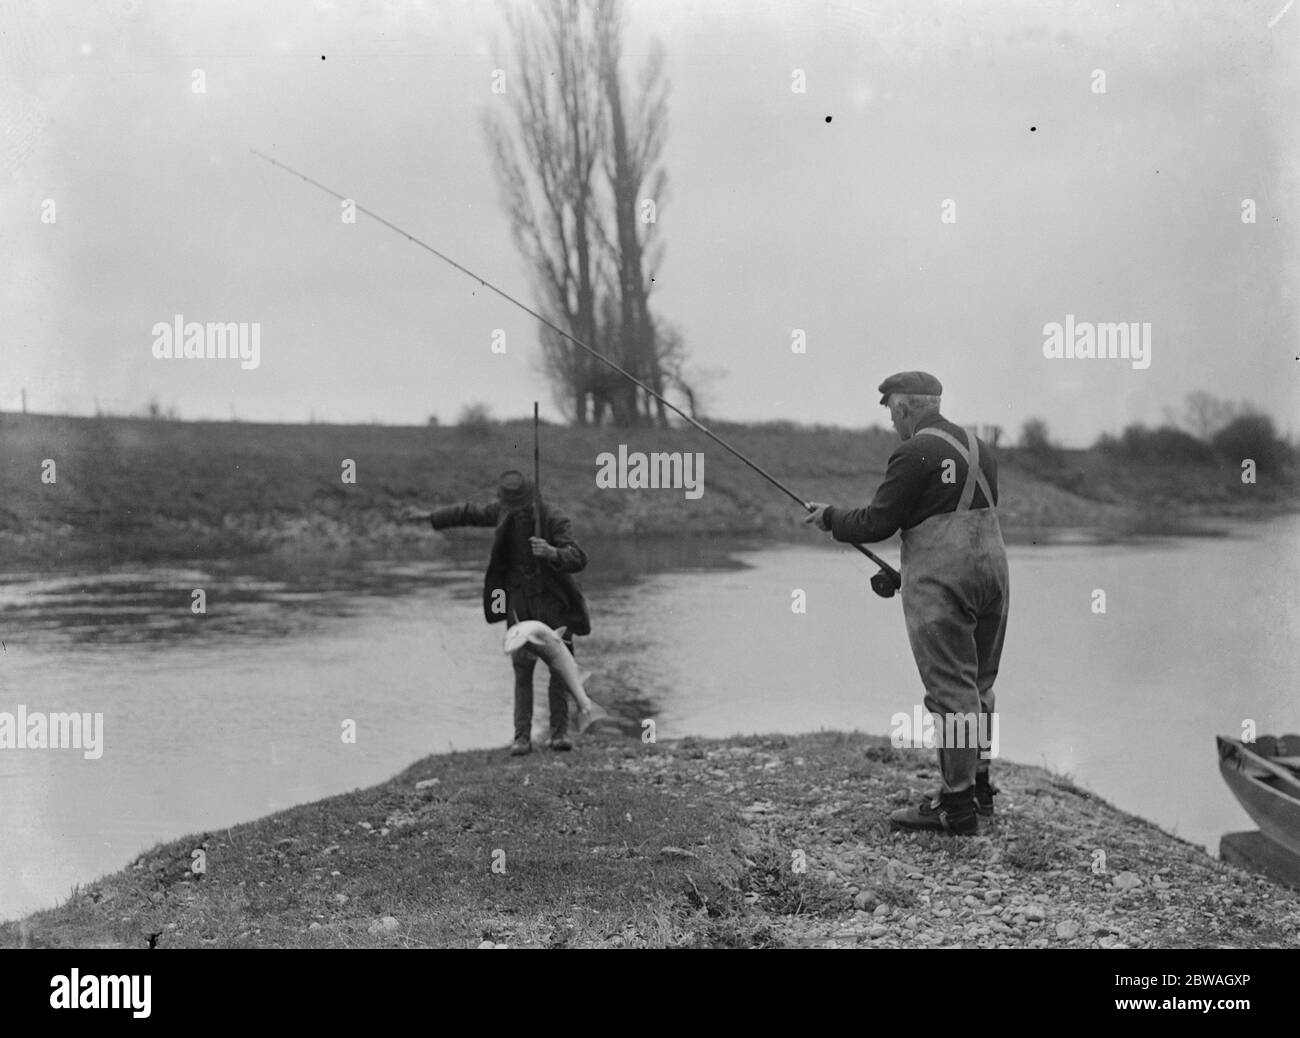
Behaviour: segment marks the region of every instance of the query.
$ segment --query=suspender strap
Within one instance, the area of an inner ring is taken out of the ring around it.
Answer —
[[[967,436],[970,452],[967,459],[968,467],[968,473],[959,504],[959,510],[965,511],[971,508],[977,483],[981,476],[978,439],[967,430],[963,430]],[[993,503],[989,496],[986,503],[991,507]]]
[[[979,464],[979,446],[977,438],[968,430],[963,430],[970,445],[969,450],[948,433],[933,427],[928,427],[918,431],[916,435],[929,434],[940,438],[949,444],[968,465],[968,473],[956,511],[965,511],[971,507],[976,486],[982,491],[989,508],[994,508],[994,500],[992,492]]]

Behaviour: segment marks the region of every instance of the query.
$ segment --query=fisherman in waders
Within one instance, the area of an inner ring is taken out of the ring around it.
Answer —
[[[905,372],[889,377],[878,387],[902,443],[890,456],[885,477],[868,507],[850,510],[814,502],[808,520],[843,542],[876,543],[901,530],[902,603],[908,636],[925,690],[924,704],[935,720],[942,788],[917,807],[892,812],[891,824],[905,830],[937,830],[964,835],[978,832],[978,815],[992,816],[994,788],[989,781],[989,733],[994,722],[994,685],[1004,641],[1009,601],[1007,558],[997,516],[997,466],[991,450],[971,433],[945,419],[939,412],[941,383],[925,372]],[[944,745],[955,732],[960,746]]]
[[[561,637],[572,654],[573,636],[590,634],[590,621],[584,596],[572,575],[586,568],[587,556],[572,536],[570,519],[535,495],[533,483],[519,471],[509,470],[500,476],[496,501],[484,505],[462,504],[441,507],[429,512],[408,512],[408,519],[429,520],[434,530],[463,526],[494,526],[495,534],[484,584],[483,601],[486,622],[537,620],[553,628],[568,628]],[[533,678],[538,656],[529,648],[514,653],[514,739],[510,754],[516,756],[530,753],[533,707]],[[567,751],[573,747],[567,736],[568,716],[567,691],[562,677],[552,670],[548,688],[552,750]],[[535,536],[534,504],[540,505],[542,537]]]

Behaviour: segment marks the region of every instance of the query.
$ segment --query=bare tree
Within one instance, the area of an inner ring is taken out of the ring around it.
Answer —
[[[668,381],[649,302],[653,270],[662,258],[654,221],[667,189],[661,161],[667,122],[667,87],[662,49],[655,47],[641,74],[630,110],[625,103],[621,69],[623,20],[619,0],[545,0],[532,15],[508,15],[517,58],[516,87],[507,86],[512,127],[499,115],[488,114],[485,124],[513,237],[529,264],[546,317],[662,394]],[[563,413],[579,424],[612,421],[620,426],[667,419],[665,407],[550,329],[542,331],[542,364]]]
[[[1020,438],[1020,447],[1032,454],[1045,454],[1051,451],[1052,447],[1048,427],[1045,421],[1036,417],[1030,417],[1023,422]]]
[[[539,6],[534,19],[515,12],[508,16],[517,58],[516,85],[507,87],[519,147],[501,117],[489,112],[484,123],[496,160],[497,174],[514,239],[530,265],[548,317],[582,341],[597,347],[596,285],[601,278],[594,180],[595,165],[603,148],[604,126],[591,5],[583,0],[556,0]],[[594,418],[592,373],[597,362],[572,347],[561,337],[549,332],[542,336],[543,365],[562,399],[556,402],[580,425]]]
[[[620,362],[662,396],[665,376],[656,349],[656,329],[647,304],[651,288],[644,264],[654,269],[661,256],[661,246],[653,238],[658,213],[666,196],[666,173],[661,164],[667,121],[667,85],[663,47],[656,44],[651,51],[630,110],[625,109],[621,69],[623,16],[620,0],[609,0],[600,7],[597,22],[600,74],[609,116],[609,151],[604,165],[613,205],[615,240],[603,239],[618,277],[619,323],[615,341]],[[668,424],[664,404],[624,382],[616,399],[615,421],[629,425],[650,416],[654,405],[661,426]]]
[[[1183,423],[1191,434],[1208,443],[1221,430],[1242,413],[1242,409],[1203,390],[1198,390],[1187,394]]]

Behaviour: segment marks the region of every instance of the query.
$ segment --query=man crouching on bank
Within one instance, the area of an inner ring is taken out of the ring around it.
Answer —
[[[997,464],[988,445],[939,414],[941,383],[931,374],[907,371],[888,378],[878,387],[902,443],[890,456],[885,478],[868,507],[850,510],[814,502],[809,521],[844,542],[877,543],[901,529],[902,604],[909,640],[925,691],[924,703],[935,719],[937,734],[971,730],[964,720],[978,718],[978,733],[993,731],[994,685],[1004,641],[1009,603],[1008,565],[997,514]],[[958,738],[959,746],[945,746],[946,738],[938,738],[942,788],[917,807],[892,812],[890,821],[896,828],[968,835],[978,832],[978,815],[994,815],[988,742],[983,738]]]

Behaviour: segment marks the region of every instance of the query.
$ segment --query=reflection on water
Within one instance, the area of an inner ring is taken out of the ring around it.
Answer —
[[[267,564],[261,572],[237,569],[120,568],[109,572],[51,577],[20,573],[0,574],[0,622],[14,623],[20,615],[24,642],[68,649],[110,643],[160,649],[215,638],[239,637],[279,639],[315,629],[322,619],[352,616],[364,611],[366,597],[409,594],[414,590],[463,582],[463,576],[436,564],[386,565],[378,562],[337,569]]]
[[[99,573],[0,574],[0,710],[104,712],[105,751],[95,762],[74,751],[0,751],[0,918],[54,903],[77,883],[119,867],[152,842],[231,825],[283,807],[380,781],[427,753],[509,743],[513,676],[501,649],[502,628],[481,621],[481,582],[490,533],[440,539],[441,557],[408,561],[338,558],[249,563],[205,562],[189,567],[121,567]],[[1197,842],[1214,846],[1223,831],[1249,824],[1217,777],[1212,736],[1252,718],[1263,732],[1300,729],[1296,698],[1300,521],[1289,519],[1240,529],[1228,540],[1173,540],[1125,547],[1078,544],[1012,548],[1012,618],[998,692],[1003,756],[1069,772],[1084,786]],[[587,688],[617,719],[599,738],[640,738],[641,720],[654,717],[659,737],[841,728],[887,733],[895,712],[909,713],[921,698],[897,600],[880,600],[867,587],[872,567],[844,546],[742,540],[584,541],[592,561],[583,579],[593,610],[593,635],[577,642],[579,661],[596,674]],[[1090,612],[1094,588],[1107,589],[1108,613]],[[355,745],[341,742],[341,725],[350,719],[358,727]],[[206,614],[191,611],[195,588],[206,594]],[[790,610],[796,588],[806,595],[807,613]]]
[[[164,566],[123,566],[99,572],[51,575],[20,571],[0,572],[0,626],[21,626],[25,644],[44,643],[64,649],[106,643],[144,648],[192,647],[197,640],[232,637],[280,639],[318,629],[322,620],[362,615],[373,607],[373,597],[395,597],[437,590],[451,592],[456,598],[474,598],[487,552],[483,537],[451,540],[443,558],[410,562],[357,558],[244,560],[236,563],[210,562],[206,568],[168,568]],[[758,545],[735,540],[609,541],[587,541],[595,562],[582,578],[588,588],[602,588],[653,572],[729,569],[745,566],[735,554]],[[204,592],[202,611],[194,608],[196,589]]]

